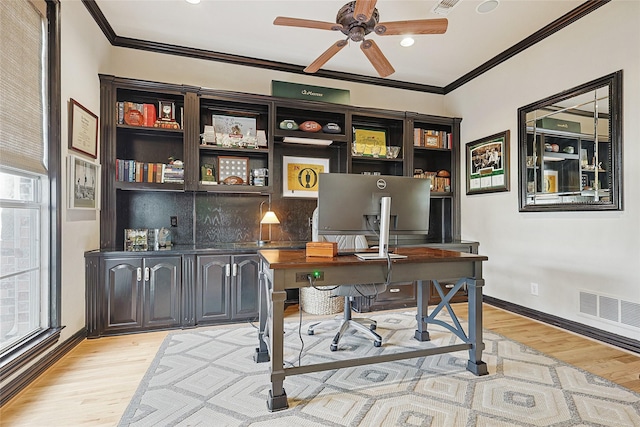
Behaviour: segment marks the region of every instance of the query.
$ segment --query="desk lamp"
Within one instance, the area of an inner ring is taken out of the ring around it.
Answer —
[[[271,224],[280,224],[279,220],[276,215],[271,209],[270,204],[270,199],[269,202],[269,210],[263,214],[262,212],[263,206],[266,201],[262,201],[260,205],[260,216],[261,218],[260,223],[259,238],[258,245],[261,246],[271,241]],[[262,235],[262,229],[264,224],[269,224],[269,240],[263,240]]]

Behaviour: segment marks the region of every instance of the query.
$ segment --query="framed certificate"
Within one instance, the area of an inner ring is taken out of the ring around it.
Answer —
[[[98,117],[93,113],[72,98],[70,100],[69,129],[69,148],[87,155],[93,158],[97,158]]]

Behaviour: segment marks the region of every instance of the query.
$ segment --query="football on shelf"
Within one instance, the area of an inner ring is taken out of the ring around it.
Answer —
[[[319,132],[322,128],[322,126],[318,123],[314,121],[306,121],[302,123],[301,123],[299,127],[301,131],[310,132]]]
[[[337,134],[341,132],[341,129],[339,125],[335,123],[327,123],[322,127],[322,131],[326,133]]]

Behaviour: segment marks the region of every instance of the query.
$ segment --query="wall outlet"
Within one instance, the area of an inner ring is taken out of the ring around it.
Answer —
[[[530,291],[532,295],[538,296],[538,290],[539,292],[538,284],[536,283],[531,283],[530,285],[531,289]]]
[[[296,273],[296,282],[308,282],[309,280],[309,276],[311,276],[311,278],[314,282],[317,281],[323,281],[324,279],[324,272],[320,271],[314,271],[312,272]]]
[[[170,223],[171,227],[177,227],[177,216],[171,216],[170,219]]]

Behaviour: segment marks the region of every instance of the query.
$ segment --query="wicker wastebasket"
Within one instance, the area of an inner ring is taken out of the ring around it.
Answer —
[[[300,299],[301,309],[305,312],[310,314],[323,315],[334,314],[342,312],[344,309],[344,297],[337,296],[337,297],[332,296],[329,290],[333,287],[318,287],[318,289],[311,287],[300,288]],[[317,290],[325,288],[328,290]]]

